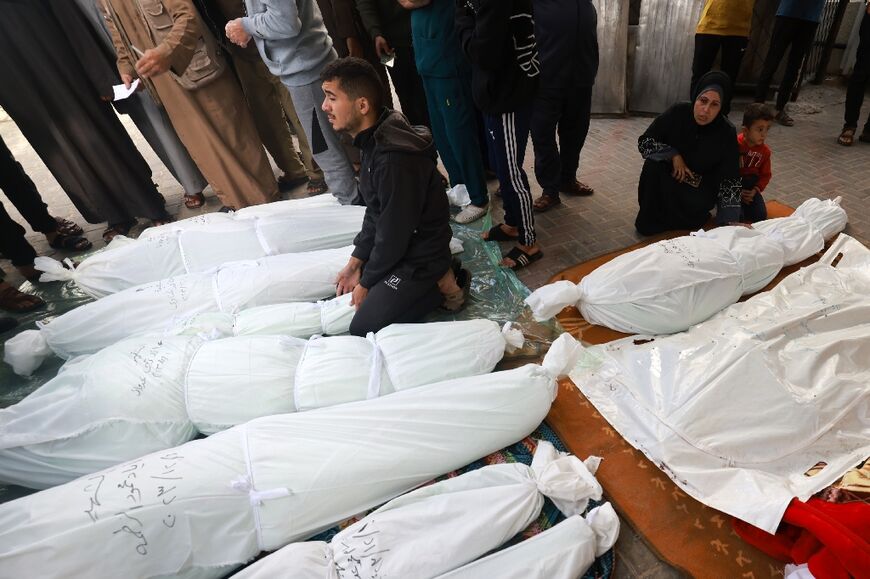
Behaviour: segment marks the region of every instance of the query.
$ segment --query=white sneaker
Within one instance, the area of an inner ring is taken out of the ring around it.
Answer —
[[[488,206],[481,207],[471,204],[469,204],[462,209],[454,218],[457,223],[466,224],[476,221],[486,215],[488,211]]]

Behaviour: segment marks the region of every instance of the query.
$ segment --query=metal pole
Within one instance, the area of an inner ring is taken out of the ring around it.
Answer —
[[[840,28],[850,1],[851,0],[839,0],[834,16],[832,24],[826,39],[820,59],[812,83],[817,85],[822,83],[825,78],[827,69],[837,37]]]

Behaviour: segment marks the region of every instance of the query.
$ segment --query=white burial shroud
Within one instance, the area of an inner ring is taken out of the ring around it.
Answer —
[[[541,513],[545,497],[553,499],[566,516],[571,517],[584,512],[590,498],[601,500],[602,490],[592,474],[600,459],[590,458],[593,467],[588,468],[578,457],[558,452],[550,442],[539,441],[531,466],[520,463],[490,465],[426,486],[394,499],[338,533],[329,541],[293,543],[262,559],[235,575],[234,579],[373,579],[379,577],[430,579],[475,560],[503,544],[528,527]],[[593,554],[588,563],[594,562],[597,543],[596,535],[592,532],[583,546]],[[614,542],[618,531],[618,519],[614,512],[607,529]],[[496,574],[477,577],[501,577]]]
[[[153,452],[183,444],[199,434],[212,434],[258,417],[309,410],[382,396],[440,381],[491,372],[507,350],[523,346],[523,333],[485,319],[441,323],[392,325],[366,338],[345,336],[305,340],[272,335],[255,335],[209,340],[196,336],[134,337],[67,364],[57,376],[17,404],[0,411],[0,481],[35,488],[48,488]]]
[[[266,417],[166,451],[158,452],[89,476],[0,505],[0,571],[10,577],[28,576],[37,568],[42,578],[193,577],[220,577],[263,551],[276,549],[311,536],[366,509],[375,507],[440,475],[463,466],[529,435],[544,419],[556,394],[556,378],[576,363],[580,345],[566,333],[555,341],[542,365],[528,365],[512,370],[438,383],[376,399],[307,412]]]
[[[833,200],[810,199],[801,205],[792,216],[754,223],[752,229],[740,226],[728,226],[661,241],[616,257],[585,276],[578,285],[568,281],[558,281],[536,290],[526,300],[537,320],[549,319],[568,305],[576,305],[588,322],[631,334],[669,334],[682,331],[709,318],[743,296],[763,289],[777,274],[783,266],[800,262],[822,250],[825,239],[832,238],[846,226],[847,218],[838,198]]]
[[[136,286],[185,274],[207,272],[227,263],[254,260],[269,256],[337,248],[349,245],[360,230],[365,208],[356,206],[324,205],[280,213],[267,217],[221,221],[203,224],[187,220],[158,228],[146,229],[137,241],[119,236],[106,249],[86,258],[73,269],[65,268],[62,263],[47,257],[36,258],[35,268],[43,272],[40,281],[72,281],[89,296],[100,298]]]
[[[65,359],[98,351],[127,337],[165,330],[183,319],[206,312],[231,313],[252,307],[292,302],[314,301],[334,295],[337,274],[349,259],[353,246],[342,248],[273,256],[250,262],[237,262],[220,267],[216,272],[188,274],[127,289],[94,302],[85,304],[43,324],[38,323],[39,330],[25,330],[6,342],[4,358],[17,374],[29,375],[48,357],[53,353]]]
[[[510,579],[576,579],[583,576],[596,559],[608,551],[616,542],[619,532],[619,518],[609,502],[591,510],[586,517],[575,515],[570,517],[551,528],[509,548],[499,551],[439,577],[439,579],[476,579],[487,578]]]
[[[634,337],[591,348],[570,375],[575,384],[626,440],[644,453],[690,495],[705,504],[773,533],[793,496],[805,501],[870,454],[870,302],[870,252],[850,237],[841,234],[821,261],[788,276],[772,290],[727,308],[713,318],[681,334],[659,338],[637,345]],[[812,478],[804,474],[820,461],[828,465]],[[830,264],[843,255],[836,267]]]

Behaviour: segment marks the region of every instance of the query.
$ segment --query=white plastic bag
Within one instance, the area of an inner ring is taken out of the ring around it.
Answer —
[[[36,258],[35,267],[44,272],[41,281],[72,281],[89,296],[100,298],[134,286],[190,273],[201,273],[231,262],[258,259],[268,256],[342,247],[351,243],[361,227],[364,207],[333,205],[312,208],[270,216],[204,224],[180,222],[166,226],[172,228],[159,234],[146,232],[136,241],[129,240],[119,246],[113,242],[108,248],[85,259],[74,269],[64,268],[59,262],[47,257]]]
[[[42,578],[86,576],[90,578],[147,577],[176,574],[188,577],[219,577],[265,550],[274,550],[310,536],[364,510],[377,506],[430,480],[517,441],[532,432],[545,417],[556,394],[556,377],[535,364],[518,369],[434,384],[380,398],[310,412],[261,418],[207,438],[163,451],[0,505],[0,569],[11,577],[28,576],[37,568]],[[563,350],[562,373],[574,365],[580,352],[579,346],[567,333],[558,340],[575,343],[575,348]]]
[[[165,330],[179,321],[204,312],[233,312],[252,307],[279,303],[317,300],[334,294],[337,274],[347,262],[353,246],[343,248],[274,256],[251,262],[238,262],[220,268],[216,272],[189,274],[131,288],[77,308],[39,326],[39,330],[25,330],[6,342],[4,359],[17,373],[26,374],[39,367],[48,349],[63,358],[92,353],[130,336]]]
[[[484,319],[444,323],[393,325],[366,339],[347,336],[307,341],[272,335],[252,335],[210,340],[197,336],[160,336],[131,338],[65,365],[59,375],[17,404],[0,411],[0,481],[39,489],[60,484],[148,453],[180,445],[201,433],[211,434],[261,416],[307,410],[380,396],[453,378],[490,373],[506,351],[522,343],[522,334],[513,329],[507,337],[496,323]]]
[[[391,501],[339,532],[327,543],[321,542],[326,556],[318,560],[306,560],[314,547],[311,543],[295,543],[281,549],[235,575],[237,579],[298,578],[323,579],[328,577],[347,578],[403,577],[419,579],[429,579],[474,560],[502,544],[523,530],[539,516],[546,497],[552,492],[570,496],[568,516],[583,510],[590,497],[601,499],[601,488],[579,458],[556,451],[550,442],[540,441],[531,467],[520,463],[490,465],[413,491]],[[593,534],[590,548],[594,559],[595,543]]]
[[[448,200],[450,204],[461,208],[471,204],[470,196],[465,184],[458,184],[449,189],[447,193]]]
[[[806,500],[870,454],[870,424],[866,419],[870,406],[870,261],[853,267],[829,266],[838,253],[870,253],[855,242],[834,244],[822,260],[789,276],[773,289],[731,307],[687,332],[638,344],[631,338],[588,349],[588,356],[571,374],[572,379],[614,428],[664,470],[685,492],[703,503],[773,533],[791,499]],[[809,477],[803,474],[820,460],[828,465],[819,474]]]
[[[609,502],[591,510],[585,518],[578,515],[572,516],[551,528],[509,548],[497,552],[441,576],[440,579],[476,579],[487,578],[510,579],[576,579],[583,576],[596,559],[610,549],[616,542],[619,531],[619,519]]]

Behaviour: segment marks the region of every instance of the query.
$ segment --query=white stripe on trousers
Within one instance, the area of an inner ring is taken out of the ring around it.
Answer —
[[[521,168],[517,150],[515,113],[502,113],[503,142],[504,142],[510,179],[520,207],[520,213],[519,217],[525,234],[522,240],[523,245],[533,245],[536,240],[532,208],[531,191],[524,185],[521,175]]]

